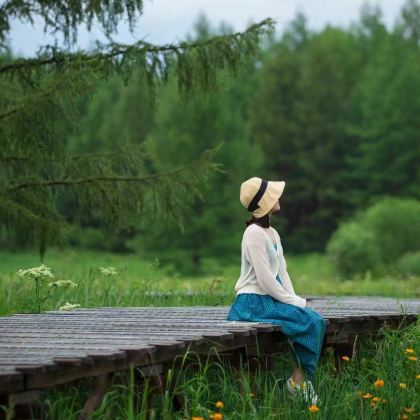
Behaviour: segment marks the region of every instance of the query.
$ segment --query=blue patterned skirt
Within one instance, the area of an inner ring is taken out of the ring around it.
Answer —
[[[281,302],[269,295],[261,295],[253,293],[244,293],[236,295],[226,320],[235,321],[265,322],[279,325],[282,329],[282,333],[291,339],[292,354],[294,359],[306,373],[308,379],[312,380],[320,354],[326,330],[326,322],[320,314],[309,307],[303,308],[294,305]],[[276,278],[281,284],[281,280],[278,275]]]

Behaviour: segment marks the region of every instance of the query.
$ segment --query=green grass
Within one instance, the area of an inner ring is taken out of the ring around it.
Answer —
[[[236,265],[224,265],[219,259],[204,259],[208,276],[188,277],[169,271],[160,265],[159,260],[147,261],[136,255],[121,255],[74,250],[60,251],[52,249],[45,255],[44,264],[51,267],[57,279],[72,280],[78,284],[77,289],[59,290],[43,305],[44,310],[60,308],[66,301],[77,303],[85,307],[100,306],[107,306],[184,305],[229,305],[235,297],[234,286],[239,275],[240,260]],[[368,277],[342,280],[335,276],[326,256],[318,254],[309,254],[302,256],[286,256],[289,271],[296,293],[300,295],[360,295],[383,296],[403,298],[420,298],[420,277],[403,278],[392,274],[379,278]],[[17,270],[39,266],[40,262],[37,253],[12,253],[0,252],[0,316],[18,312],[34,311],[34,284],[29,280],[19,278],[16,274]],[[99,272],[99,267],[114,266],[119,275],[108,281]],[[150,296],[145,292],[169,292],[179,294],[172,296]],[[201,295],[179,296],[197,291]]]
[[[214,412],[221,412],[225,419],[292,419],[340,419],[344,420],[369,419],[396,419],[405,413],[409,419],[420,416],[418,395],[420,390],[419,361],[408,360],[407,348],[412,348],[415,355],[420,353],[420,321],[407,327],[394,330],[380,329],[384,339],[366,338],[350,362],[341,361],[338,371],[334,366],[332,350],[328,348],[321,356],[313,383],[319,399],[317,413],[310,413],[308,404],[301,400],[291,398],[285,387],[285,382],[291,371],[291,356],[287,354],[277,356],[275,370],[271,372],[259,371],[251,373],[244,366],[237,373],[230,365],[216,357],[201,361],[192,353],[183,359],[182,368],[176,372],[177,378],[176,393],[184,396],[185,406],[182,411],[175,411],[171,404],[171,392],[155,397],[152,409],[156,419],[173,420],[190,419],[194,416],[201,416],[207,420]],[[147,410],[144,398],[148,392],[136,389],[129,371],[124,377],[122,373],[116,375],[92,419],[146,419]],[[74,385],[69,384],[66,389],[51,388],[43,391],[41,401],[48,419],[66,420],[77,419],[89,394],[91,378]],[[224,407],[216,410],[216,401],[223,401]],[[377,379],[383,380],[383,387],[374,386]],[[372,403],[374,397],[379,398],[378,403]],[[11,407],[3,407],[5,411],[11,412]],[[368,393],[372,394],[372,398],[363,398]],[[239,382],[242,383],[243,392],[240,392]],[[405,388],[400,388],[400,383],[405,384]]]
[[[215,410],[214,403],[219,399],[226,405],[220,410],[226,419],[302,419],[318,417],[324,419],[395,419],[404,412],[410,419],[419,414],[418,396],[420,380],[415,377],[420,374],[419,360],[409,361],[404,348],[413,347],[417,356],[420,351],[420,320],[406,328],[393,331],[383,330],[384,340],[365,339],[359,351],[349,363],[344,363],[339,372],[335,370],[330,349],[323,353],[319,362],[314,384],[320,400],[319,413],[309,413],[308,404],[290,399],[285,390],[284,384],[292,369],[292,358],[289,353],[276,357],[276,368],[274,372],[260,372],[254,376],[242,369],[240,376],[246,392],[239,393],[238,379],[230,366],[217,360],[195,365],[195,370],[189,365],[180,371],[177,392],[183,394],[187,403],[183,412],[175,412],[170,403],[170,396],[167,392],[162,399],[155,400],[155,419],[190,419],[194,416],[203,416],[206,420]],[[136,255],[126,256],[70,250],[66,251],[50,250],[43,263],[51,267],[57,279],[72,280],[79,285],[74,289],[58,289],[43,305],[43,310],[57,309],[66,302],[77,303],[84,307],[103,306],[131,306],[230,305],[235,295],[233,288],[239,274],[239,264],[226,266],[215,259],[205,259],[208,275],[204,277],[184,277],[168,271],[156,261],[145,261]],[[303,295],[368,295],[419,298],[419,278],[402,278],[391,275],[380,278],[365,278],[341,280],[334,274],[325,256],[316,254],[301,256],[286,256],[290,275],[297,293]],[[16,270],[40,266],[37,254],[25,253],[14,254],[2,252],[0,256],[0,315],[36,311],[34,296],[34,285],[31,280],[18,278]],[[94,419],[142,419],[146,417],[145,397],[148,392],[138,392],[138,405],[134,407],[133,387],[129,377],[112,385],[94,415]],[[77,419],[89,392],[90,378],[76,385],[69,384],[65,389],[54,388],[43,391],[41,402],[49,419]],[[115,267],[119,275],[108,279],[99,273],[99,267]],[[368,392],[388,402],[381,401],[372,408],[370,400],[358,394]],[[378,378],[384,379],[384,387],[375,389],[374,382]],[[160,291],[174,294],[153,296],[147,293]],[[399,388],[399,383],[406,383],[406,389]],[[414,410],[410,414],[403,407]],[[201,293],[188,295],[192,291]]]

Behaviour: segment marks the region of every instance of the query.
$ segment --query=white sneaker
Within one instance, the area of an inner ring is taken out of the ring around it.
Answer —
[[[315,392],[311,381],[309,380],[301,382],[300,384],[295,382],[290,376],[287,381],[287,388],[290,393],[294,396],[299,394],[303,396],[306,402],[311,404],[316,405],[318,398]]]

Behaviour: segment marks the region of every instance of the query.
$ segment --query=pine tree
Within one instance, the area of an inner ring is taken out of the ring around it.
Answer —
[[[118,75],[126,83],[133,80],[133,75],[148,88],[147,98],[154,107],[156,87],[167,80],[169,73],[174,73],[180,95],[185,99],[199,92],[212,92],[218,90],[218,72],[226,68],[235,76],[243,62],[258,51],[262,36],[273,30],[273,22],[270,18],[252,25],[243,32],[214,36],[204,41],[184,42],[177,44],[155,45],[142,41],[127,45],[112,41],[112,35],[122,17],[127,17],[131,32],[142,13],[143,0],[57,2],[53,0],[9,0],[0,5],[0,227],[34,241],[39,248],[42,260],[46,247],[53,244],[64,244],[66,221],[56,205],[61,193],[71,194],[76,204],[74,218],[80,222],[91,217],[99,218],[109,233],[132,227],[144,220],[159,220],[159,226],[176,221],[182,230],[182,208],[197,197],[202,198],[201,187],[214,172],[225,172],[214,159],[219,147],[205,150],[199,158],[185,165],[166,171],[156,171],[142,144],[125,142],[116,135],[114,151],[106,153],[74,154],[69,146],[69,140],[77,129],[81,97],[93,95],[101,81]],[[32,23],[35,17],[41,17],[45,21],[44,31],[63,35],[66,46],[44,45],[33,58],[14,57],[7,39],[13,18]],[[96,21],[110,40],[108,44],[98,42],[93,50],[76,49],[78,26],[84,22],[89,30]]]

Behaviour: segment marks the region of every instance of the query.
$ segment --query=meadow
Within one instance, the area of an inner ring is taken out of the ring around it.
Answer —
[[[204,259],[203,268],[208,275],[200,277],[192,277],[182,276],[171,268],[162,266],[157,258],[151,261],[145,260],[135,254],[124,255],[68,249],[63,251],[52,249],[46,255],[44,264],[51,268],[56,280],[71,280],[77,284],[77,288],[57,289],[43,305],[44,310],[56,310],[67,301],[79,304],[84,307],[103,306],[139,306],[152,305],[156,306],[181,305],[229,305],[235,297],[234,286],[239,274],[240,260],[227,262],[213,259]],[[396,272],[380,277],[373,277],[368,273],[362,276],[342,280],[334,273],[327,257],[321,254],[286,255],[288,269],[297,294],[305,295],[357,295],[405,298],[420,298],[420,278],[415,276],[403,277]],[[41,265],[37,253],[24,252],[18,253],[0,252],[0,315],[33,311],[34,282],[20,278],[16,273],[20,269],[25,269]],[[110,278],[100,273],[100,267],[113,267],[118,274]]]
[[[181,369],[176,391],[184,396],[186,404],[182,412],[174,412],[171,403],[171,395],[167,393],[154,401],[154,418],[171,419],[249,419],[299,419],[306,418],[379,419],[414,418],[420,415],[418,399],[420,384],[420,369],[417,355],[420,351],[420,322],[395,330],[382,329],[383,339],[379,340],[374,337],[364,339],[358,352],[347,360],[341,360],[338,371],[334,366],[331,349],[322,354],[314,382],[320,401],[316,407],[310,407],[302,401],[288,397],[284,384],[292,369],[291,354],[276,356],[276,369],[271,372],[260,371],[254,376],[244,368],[238,373],[229,365],[218,358],[196,363],[196,369]],[[229,305],[234,297],[233,287],[237,278],[239,265],[234,262],[222,264],[210,259],[205,261],[208,276],[196,278],[181,276],[169,268],[162,267],[158,260],[146,261],[135,255],[121,255],[73,250],[52,250],[47,253],[44,262],[54,273],[54,280],[69,280],[76,283],[76,287],[45,289],[50,295],[42,304],[42,310],[56,310],[67,302],[84,306],[130,306]],[[287,256],[288,269],[297,293],[304,295],[370,295],[406,298],[420,298],[419,277],[404,278],[392,274],[376,279],[368,275],[342,281],[335,275],[326,257],[320,254],[309,254],[302,256]],[[34,296],[34,285],[30,279],[20,278],[16,271],[41,265],[36,253],[11,253],[1,252],[0,257],[0,315],[37,311]],[[117,375],[115,383],[111,386],[94,415],[98,419],[146,419],[145,391],[138,396],[130,376],[124,377]],[[49,419],[76,419],[87,396],[90,379],[76,385],[45,390],[41,402]],[[117,275],[107,275],[101,268],[113,267]],[[245,392],[240,392],[239,379]]]

